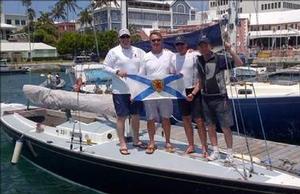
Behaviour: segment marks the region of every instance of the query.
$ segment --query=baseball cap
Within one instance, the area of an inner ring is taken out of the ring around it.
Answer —
[[[186,39],[182,36],[177,36],[179,37],[176,37],[175,41],[175,45],[178,44],[182,43],[185,44],[186,43]]]
[[[130,33],[128,29],[124,28],[120,30],[119,33],[119,37],[124,36],[122,35],[126,35],[130,36]]]
[[[210,41],[206,35],[204,35],[200,37],[199,42],[198,44],[205,43],[210,44]]]

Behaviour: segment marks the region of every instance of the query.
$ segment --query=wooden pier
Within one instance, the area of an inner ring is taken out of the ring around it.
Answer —
[[[249,137],[247,137],[248,143],[253,160],[255,163],[259,163],[268,164],[268,153],[270,157],[272,167],[278,169],[286,171],[300,176],[300,146],[281,143],[270,141],[266,141]],[[242,159],[242,153],[245,160],[250,160],[249,153],[247,149],[246,138],[241,135],[233,134],[233,144],[234,157]],[[182,126],[172,125],[171,132],[171,139],[183,142],[187,142],[187,141],[184,129]],[[226,146],[224,138],[222,133],[218,133],[218,143],[221,151],[226,150]],[[196,129],[195,128],[194,133],[195,146],[200,146],[200,140]],[[163,130],[159,127],[156,133],[157,135],[161,135]],[[146,129],[146,122],[142,121],[141,124],[141,128]],[[266,145],[267,143],[268,152],[266,150]]]

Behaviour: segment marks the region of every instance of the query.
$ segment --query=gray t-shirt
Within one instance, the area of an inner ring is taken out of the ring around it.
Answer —
[[[202,91],[203,95],[210,96],[218,96],[225,95],[227,94],[224,70],[228,69],[232,69],[234,66],[233,60],[227,56],[213,53],[208,61],[205,61],[203,56],[199,56],[197,62],[197,66],[201,82],[202,82]],[[226,59],[227,57],[227,61],[226,63]]]

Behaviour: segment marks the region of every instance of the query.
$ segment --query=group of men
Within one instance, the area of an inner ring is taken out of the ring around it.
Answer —
[[[224,70],[231,68],[233,64],[238,66],[243,64],[237,54],[231,48],[231,44],[224,42],[225,49],[231,56],[217,54],[212,51],[212,47],[208,38],[204,36],[200,38],[197,51],[192,50],[188,48],[188,44],[183,36],[178,36],[174,42],[177,52],[176,54],[168,50],[163,48],[163,39],[160,31],[154,31],[150,33],[150,37],[151,51],[147,53],[140,49],[131,45],[131,35],[127,28],[119,30],[119,40],[120,44],[109,51],[104,61],[106,70],[119,76],[119,79],[112,79],[113,101],[117,116],[117,128],[120,144],[120,153],[124,155],[130,154],[124,135],[126,118],[130,116],[133,132],[133,146],[146,149],[146,154],[151,154],[155,152],[156,148],[154,137],[156,128],[155,121],[161,121],[165,136],[165,151],[173,153],[175,150],[170,140],[171,126],[170,119],[173,112],[173,103],[171,99],[162,99],[148,100],[143,102],[139,101],[132,101],[128,87],[124,87],[127,75],[131,74],[142,75],[153,78],[171,74],[182,74],[186,93],[186,99],[179,100],[179,107],[182,113],[184,127],[188,142],[187,148],[185,152],[188,154],[195,152],[194,138],[193,134],[192,119],[196,122],[199,135],[201,141],[203,157],[211,161],[219,158],[219,152],[216,131],[216,124],[219,124],[224,134],[227,147],[227,156],[226,160],[232,161],[232,135],[230,127],[234,124],[225,85]],[[139,114],[144,102],[147,121],[147,127],[149,135],[149,141],[148,145],[144,144],[139,138]],[[213,151],[209,156],[207,142],[207,130]]]

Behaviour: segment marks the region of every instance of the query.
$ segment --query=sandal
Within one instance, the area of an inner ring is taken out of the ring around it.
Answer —
[[[129,153],[127,148],[120,148],[119,150],[122,155],[129,155],[130,153],[130,151]]]
[[[147,147],[145,153],[148,154],[153,154],[154,152],[157,148],[154,144],[154,146],[152,146],[151,145]]]
[[[185,150],[185,154],[190,154],[195,153],[195,152],[194,148],[189,147]]]
[[[142,149],[146,149],[147,147],[148,146],[141,141],[140,140],[137,144],[133,144],[133,147],[136,147]]]
[[[175,152],[175,148],[171,145],[166,145],[165,147],[165,151],[170,153],[174,153]]]

